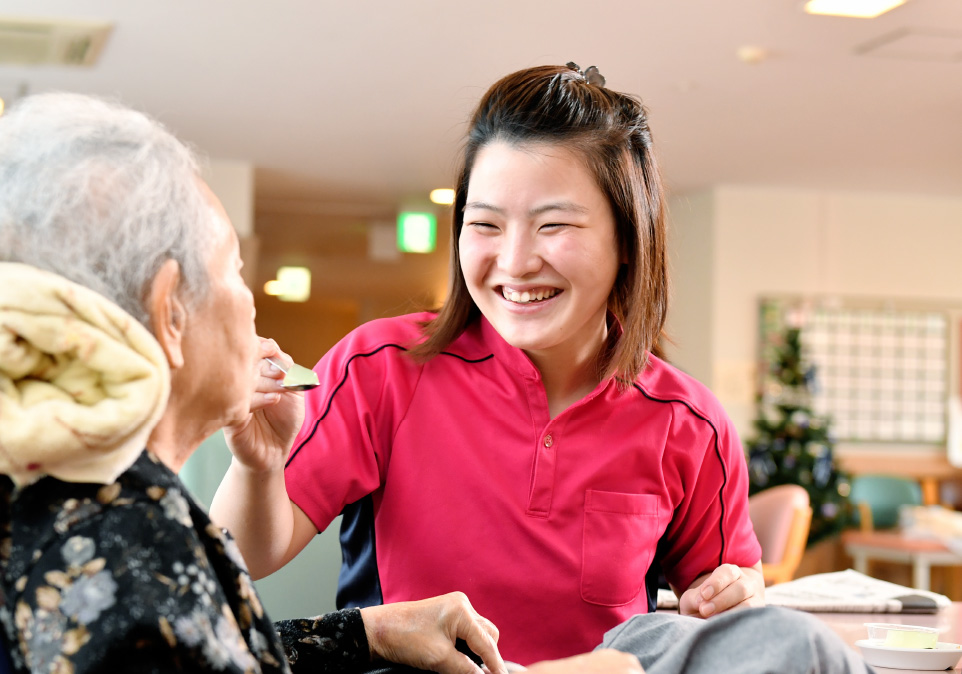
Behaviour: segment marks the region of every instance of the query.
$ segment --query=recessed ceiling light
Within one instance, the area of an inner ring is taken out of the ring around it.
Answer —
[[[431,201],[434,203],[442,205],[450,205],[454,203],[455,197],[455,190],[448,188],[439,188],[431,191],[429,196]]]
[[[813,14],[862,18],[874,18],[903,4],[907,0],[808,0],[804,7],[807,13]]]
[[[854,53],[865,56],[884,57],[906,60],[951,63],[962,63],[962,31],[909,28],[903,27],[855,47]]]
[[[743,45],[737,49],[736,54],[740,61],[746,64],[754,65],[759,64],[767,60],[769,53],[765,48],[753,45]]]

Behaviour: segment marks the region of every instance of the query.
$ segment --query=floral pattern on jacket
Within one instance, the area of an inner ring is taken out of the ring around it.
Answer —
[[[369,652],[359,611],[341,611],[317,619],[278,622],[284,644],[265,613],[239,551],[231,536],[211,523],[206,513],[187,494],[177,477],[149,452],[144,452],[133,466],[114,483],[107,485],[69,483],[47,477],[17,492],[0,488],[0,561],[2,565],[0,616],[15,672],[78,674],[89,672],[158,672],[177,671],[259,673],[291,671],[288,660],[308,662],[314,672],[356,671],[369,665]]]

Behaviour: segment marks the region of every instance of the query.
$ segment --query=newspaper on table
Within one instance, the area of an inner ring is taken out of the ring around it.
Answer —
[[[844,571],[816,574],[766,588],[766,602],[770,605],[777,605],[812,612],[882,613],[935,613],[951,604],[950,599],[942,594],[912,588],[876,579],[848,568]]]
[[[924,614],[935,613],[951,604],[949,597],[933,592],[920,590],[876,579],[850,569],[845,571],[816,574],[766,588],[766,602],[770,605],[776,605],[811,612],[878,613],[911,613]],[[658,589],[657,608],[665,610],[678,608],[678,598],[670,590]]]

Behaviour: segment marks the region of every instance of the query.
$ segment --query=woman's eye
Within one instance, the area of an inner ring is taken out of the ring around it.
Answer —
[[[466,223],[471,227],[483,230],[494,230],[497,228],[492,224],[487,222],[479,221]]]
[[[542,224],[541,229],[555,230],[567,227],[567,223],[547,223],[543,225]]]

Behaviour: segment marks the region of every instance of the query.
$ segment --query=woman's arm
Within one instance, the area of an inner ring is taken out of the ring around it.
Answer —
[[[463,640],[473,652],[480,656],[491,674],[506,674],[504,663],[497,650],[498,631],[493,624],[476,613],[464,594],[452,593],[425,600],[343,610],[312,618],[280,621],[274,624],[293,672],[338,672],[361,671],[378,661],[396,663],[443,674],[480,674],[481,670],[469,657],[456,649],[457,640]]]
[[[235,456],[214,497],[210,512],[211,520],[230,531],[243,555],[253,579],[260,579],[279,569],[292,559],[317,535],[318,531],[304,512],[288,499],[282,468],[261,472],[248,468]]]
[[[231,464],[214,497],[210,512],[211,519],[217,524],[228,529],[235,539],[254,578],[261,578],[279,569],[300,552],[318,532],[306,515],[289,500],[284,478],[284,465],[304,417],[303,394],[284,390],[279,384],[285,374],[262,359],[258,365],[256,389],[252,398],[251,413],[242,423],[225,428],[225,435],[233,456]],[[290,358],[280,350],[273,340],[261,339],[260,358],[276,357],[290,363]]]
[[[330,674],[345,672],[360,672],[370,668],[371,657],[364,626],[359,609],[344,609],[312,618],[292,619],[274,622],[274,627],[281,641],[289,665],[294,673]]]
[[[687,515],[679,524],[673,551],[661,561],[673,590],[679,597],[679,612],[685,615],[708,617],[736,607],[764,606],[764,582],[761,570],[761,549],[753,530],[748,507],[748,474],[745,456],[732,422],[718,405],[713,421],[708,422],[712,433],[706,434],[704,425],[696,425],[701,431],[699,438],[703,448],[697,473],[689,476],[690,486],[686,489],[683,508]]]
[[[480,674],[481,670],[469,657],[456,649],[456,643],[459,638],[482,659],[491,674],[507,674],[504,663],[497,648],[499,633],[493,623],[478,614],[463,593],[455,592],[449,594],[420,601],[396,603],[362,608],[361,612],[372,659],[381,659],[443,674]]]

